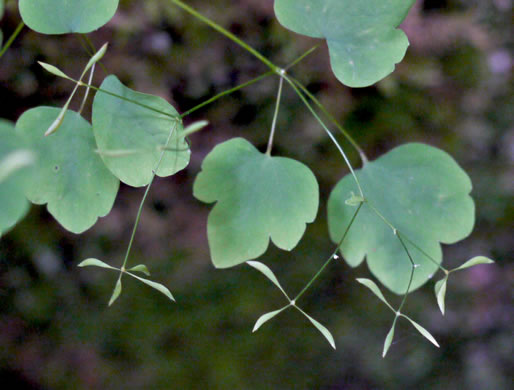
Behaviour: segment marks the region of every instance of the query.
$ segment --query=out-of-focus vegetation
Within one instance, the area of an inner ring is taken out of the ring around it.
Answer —
[[[382,344],[391,322],[390,312],[354,279],[369,274],[365,266],[352,270],[343,263],[334,264],[302,299],[304,307],[333,331],[338,348],[335,352],[301,315],[290,310],[251,335],[255,319],[282,304],[280,293],[261,275],[246,266],[216,271],[210,263],[205,230],[208,207],[192,198],[192,182],[205,155],[219,142],[235,136],[242,136],[264,149],[273,113],[277,79],[267,79],[195,113],[186,120],[209,119],[210,126],[192,138],[192,160],[188,168],[170,179],[158,179],[146,205],[130,263],[146,262],[157,280],[164,281],[177,299],[177,305],[150,289],[128,279],[120,300],[109,310],[106,305],[116,278],[99,270],[76,268],[79,261],[92,256],[120,265],[143,191],[122,186],[113,211],[80,237],[64,231],[42,207],[33,207],[28,217],[0,241],[0,380],[12,389],[317,389],[508,389],[512,384],[513,324],[511,293],[514,202],[514,130],[512,126],[512,0],[418,0],[403,26],[412,43],[407,56],[393,74],[372,88],[347,89],[331,73],[324,44],[292,70],[347,128],[373,159],[400,143],[419,141],[437,146],[452,154],[472,177],[477,211],[476,230],[467,240],[445,249],[445,263],[452,267],[479,253],[497,260],[496,265],[482,266],[455,275],[448,285],[446,317],[440,316],[431,283],[409,296],[406,312],[426,326],[439,341],[442,349],[436,349],[402,321],[387,359],[381,359]],[[181,113],[209,97],[266,71],[265,67],[234,44],[171,5],[167,0],[126,0],[108,25],[90,36],[97,48],[107,40],[111,45],[102,65],[132,88],[166,97]],[[318,218],[292,254],[271,248],[261,259],[277,273],[287,291],[298,291],[319,267],[333,248],[327,230],[325,207],[330,188],[347,172],[339,154],[293,92],[286,88],[278,121],[275,153],[299,159],[313,169],[321,185],[322,205]],[[25,30],[0,61],[0,117],[14,121],[26,110],[39,104],[62,105],[70,91],[70,83],[45,73],[36,61],[53,63],[70,75],[78,75],[89,57],[82,41],[75,36],[52,37]],[[279,64],[286,64],[319,41],[299,37],[282,28],[274,18],[272,0],[195,0],[188,3],[229,29]],[[5,40],[20,22],[16,1],[8,1],[1,27]],[[94,81],[99,85],[106,73],[99,68]]]

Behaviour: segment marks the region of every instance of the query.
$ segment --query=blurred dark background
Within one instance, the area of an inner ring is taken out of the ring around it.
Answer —
[[[33,206],[27,218],[0,241],[0,381],[4,389],[504,389],[512,388],[513,350],[512,282],[513,278],[514,132],[512,125],[512,0],[418,0],[403,25],[411,43],[407,56],[392,75],[369,89],[349,89],[340,84],[331,73],[325,44],[292,70],[347,128],[372,159],[402,143],[417,141],[437,146],[452,154],[472,178],[477,209],[475,232],[463,242],[444,248],[446,266],[453,267],[479,253],[494,258],[498,263],[451,275],[447,297],[447,315],[441,316],[434,297],[432,281],[410,296],[406,311],[433,333],[442,346],[438,350],[402,321],[387,359],[381,357],[383,341],[393,319],[390,311],[367,290],[355,282],[355,277],[370,277],[365,265],[352,270],[342,262],[332,264],[300,302],[304,309],[328,327],[334,335],[338,348],[335,352],[305,318],[289,310],[251,334],[256,318],[286,303],[276,288],[257,272],[243,265],[229,270],[215,270],[210,262],[206,238],[208,207],[192,198],[192,183],[206,154],[218,143],[240,135],[265,148],[275,101],[277,79],[272,77],[194,113],[185,123],[207,118],[211,126],[192,137],[192,160],[187,169],[170,178],[157,180],[146,203],[130,264],[147,263],[155,280],[166,283],[177,299],[176,304],[136,281],[125,279],[123,295],[110,309],[106,306],[117,276],[101,269],[79,269],[75,266],[86,257],[96,257],[115,265],[121,265],[143,190],[122,186],[113,211],[80,237],[64,231],[42,207]],[[102,64],[130,87],[167,98],[181,113],[212,96],[268,70],[245,51],[164,0],[125,0],[111,23],[89,36],[97,47],[109,40],[110,48]],[[290,293],[299,291],[332,251],[326,224],[326,201],[331,189],[347,171],[337,151],[295,94],[286,87],[279,117],[274,153],[298,159],[313,169],[321,186],[321,206],[318,217],[292,254],[272,248],[259,259],[270,266]],[[38,105],[62,105],[71,91],[71,84],[44,72],[35,61],[51,63],[76,77],[89,59],[77,36],[47,37],[25,29],[0,61],[0,117],[15,121],[24,111]],[[275,63],[285,65],[319,41],[301,37],[282,28],[274,18],[272,0],[197,0],[187,2],[264,53]],[[0,26],[7,38],[20,21],[16,1],[9,1]],[[341,139],[356,166],[359,161],[349,145]],[[106,75],[99,67],[95,79],[97,86]],[[400,298],[387,294],[396,303]]]

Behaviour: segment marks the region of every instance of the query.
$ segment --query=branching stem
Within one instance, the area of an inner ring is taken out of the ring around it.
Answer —
[[[359,154],[363,165],[365,165],[368,161],[367,157],[361,148],[351,135],[349,134],[335,118],[324,106],[305,86],[296,79],[294,77],[290,76],[291,81],[308,97],[337,128],[341,133],[355,149]]]
[[[208,18],[204,16],[193,8],[179,0],[169,0],[174,4],[217,31],[229,39],[233,42],[237,44],[250,53],[258,59],[264,64],[270,68],[274,73],[279,73],[280,68],[275,65],[263,55],[256,50],[238,37],[215,22]]]
[[[393,225],[367,198],[365,201],[368,206],[372,209],[378,217],[382,219],[384,223],[390,227],[396,235],[402,234],[404,240],[405,240],[426,257],[430,261],[446,274],[449,272],[438,262],[421,248],[412,241]]]
[[[157,173],[166,152],[166,150],[163,150],[152,174],[151,180],[147,186],[143,197],[140,203],[133,229],[124,260],[121,269],[125,270],[126,266],[131,250],[142,213],[144,204]],[[168,147],[169,143],[174,132],[177,126],[177,121],[172,126],[171,130],[169,134],[166,142],[165,147]],[[120,277],[121,279],[121,272]]]
[[[325,131],[326,133],[333,142],[339,151],[342,156],[352,175],[355,181],[359,191],[362,198],[365,198],[364,194],[359,181],[350,162],[343,149],[338,142],[331,132],[316,112],[296,85],[287,75],[284,75],[284,78],[297,94],[308,109]]]
[[[411,264],[411,271],[409,280],[407,288],[397,312],[400,313],[403,308],[410,290],[412,283],[416,266],[407,247],[406,246],[400,234],[400,233],[397,232],[396,236],[400,242],[408,257]]]
[[[181,119],[204,107],[214,102],[223,97],[231,94],[239,90],[256,83],[274,74],[271,70],[259,76],[239,85],[228,90],[222,92],[214,96],[192,108],[182,114],[181,115]]]
[[[346,228],[344,233],[333,252],[323,265],[313,277],[307,284],[294,299],[293,302],[297,302],[298,300],[309,288],[318,278],[337,254],[347,235],[359,212],[362,206],[362,202],[356,210],[351,220]]]

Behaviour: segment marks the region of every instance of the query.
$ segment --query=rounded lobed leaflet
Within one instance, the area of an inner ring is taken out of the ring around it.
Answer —
[[[402,60],[409,44],[408,40],[404,32],[397,28],[406,16],[415,0],[275,0],[275,13],[280,23],[285,27],[297,33],[316,38],[325,38],[329,49],[331,64],[334,74],[344,84],[351,87],[363,87],[371,85],[385,77],[393,71],[396,64]]]
[[[260,256],[265,252],[271,239],[277,247],[286,250],[293,250],[305,232],[306,224],[312,222],[317,214],[319,199],[319,188],[315,177],[308,167],[297,161],[288,158],[274,157],[261,153],[247,141],[241,138],[236,138],[216,146],[203,161],[202,168],[194,183],[194,197],[206,203],[217,202],[209,216],[207,230],[209,245],[213,264],[219,268],[231,267]]]
[[[100,88],[123,98],[100,91],[96,93],[93,105],[93,114],[92,118],[94,135],[99,149],[99,153],[109,170],[125,184],[135,187],[147,186],[153,177],[153,172],[160,160],[157,176],[166,177],[174,174],[187,166],[190,158],[190,149],[183,135],[183,126],[179,115],[175,108],[162,98],[134,91],[123,85],[116,76],[112,75],[106,78]]]
[[[369,270],[388,288],[399,295],[406,292],[412,269],[412,265],[396,234],[402,238],[416,266],[410,291],[422,286],[437,269],[442,260],[441,243],[450,244],[469,236],[474,224],[474,203],[469,194],[472,188],[470,179],[453,158],[443,151],[427,145],[413,143],[398,147],[376,160],[368,163],[356,173],[364,192],[365,201],[341,248],[341,252],[349,265],[356,268],[366,257]],[[344,202],[357,192],[355,180],[348,174],[334,188],[328,202],[328,222],[331,239],[338,243],[356,207]],[[379,216],[376,210],[394,227],[396,231]]]
[[[47,209],[62,226],[73,233],[80,233],[90,228],[99,218],[108,214],[112,208],[119,186],[119,182],[107,169],[98,155],[95,151],[96,147],[90,124],[77,113],[70,110],[67,111],[59,131],[48,137],[44,137],[44,132],[59,114],[60,109],[51,107],[38,107],[25,112],[16,123],[16,131],[30,145],[37,155],[32,182],[26,191],[26,195],[30,201],[36,204],[47,204]]]
[[[22,19],[29,28],[40,33],[47,34],[88,33],[101,27],[107,23],[114,15],[118,6],[119,0],[19,0],[19,8]]]

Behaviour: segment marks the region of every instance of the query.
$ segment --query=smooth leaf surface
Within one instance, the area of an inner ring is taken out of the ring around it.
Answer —
[[[252,267],[256,269],[266,276],[273,284],[277,286],[284,295],[289,299],[288,295],[287,294],[280,284],[278,280],[270,268],[264,264],[256,261],[247,261],[247,264]]]
[[[363,87],[371,85],[385,77],[393,71],[396,63],[402,60],[409,44],[408,40],[404,32],[397,28],[404,19],[415,0],[275,0],[275,13],[280,23],[285,27],[297,33],[316,38],[325,38],[328,45],[332,69],[337,78],[344,84],[351,87]]]
[[[408,317],[404,315],[401,315],[405,318],[417,329],[419,333],[420,333],[426,338],[433,344],[437,347],[441,347],[439,345],[433,336],[427,330],[417,323]]]
[[[451,271],[453,271],[460,270],[472,267],[476,265],[485,264],[490,264],[494,263],[494,261],[486,257],[482,256],[476,256],[469,260],[465,262],[465,263],[458,267]]]
[[[374,161],[367,163],[364,168],[356,171],[366,199],[341,248],[341,252],[349,265],[356,268],[366,257],[369,269],[387,288],[400,295],[406,292],[412,266],[404,249],[394,232],[375,212],[371,206],[375,207],[399,232],[415,264],[420,265],[415,269],[411,292],[427,282],[438,267],[410,242],[422,250],[438,263],[442,261],[441,243],[449,244],[457,242],[470,234],[474,224],[474,203],[469,194],[472,187],[469,177],[449,155],[442,150],[423,144],[407,144],[396,148]],[[328,220],[331,239],[337,244],[355,211],[354,207],[345,204],[345,200],[351,197],[352,192],[357,193],[357,187],[352,177],[348,174],[334,188],[328,202]]]
[[[372,281],[368,279],[362,278],[357,278],[356,280],[360,283],[367,287],[382,301],[392,310],[395,311],[392,307],[388,302],[377,285]]]
[[[111,297],[109,301],[108,306],[110,306],[117,300],[120,295],[122,291],[122,283],[120,278],[118,278],[114,289]]]
[[[49,107],[38,107],[25,112],[19,119],[16,125],[16,130],[19,135],[24,137],[26,141],[38,155],[34,170],[34,177],[30,186],[26,191],[26,195],[34,204],[47,204],[47,209],[62,226],[74,233],[80,233],[91,227],[99,218],[108,214],[112,208],[120,183],[107,169],[99,156],[95,152],[96,147],[90,124],[78,114],[72,111],[68,111],[58,132],[48,137],[43,136],[44,132],[59,114],[60,109]]]
[[[126,273],[129,275],[156,290],[163,294],[170,299],[170,300],[175,301],[175,300],[168,288],[161,284],[153,281],[142,278],[131,273]]]
[[[334,339],[331,333],[326,327],[316,320],[310,316],[298,307],[296,307],[320,332],[326,339],[334,350],[336,347]]]
[[[260,152],[247,141],[241,138],[235,138],[219,145],[206,157],[194,184],[194,197],[206,203],[217,202],[210,214],[208,220],[207,232],[211,256],[214,265],[219,268],[231,267],[260,256],[267,250],[270,238],[277,247],[286,250],[293,250],[305,232],[306,224],[313,221],[317,213],[319,198],[318,184],[312,172],[304,165],[297,161],[281,157],[271,157]]]
[[[12,165],[12,160],[13,154],[23,151],[27,151],[27,146],[23,139],[16,134],[14,124],[8,121],[0,120],[0,164],[4,166],[4,173],[0,182],[0,237],[4,234],[26,215],[29,209],[30,204],[25,196],[25,191],[31,180],[30,169],[21,167],[13,172],[12,167],[6,167],[5,164]]]
[[[394,338],[395,327],[396,325],[396,320],[395,320],[390,330],[386,336],[384,343],[383,352],[382,357],[384,358],[387,354],[388,350],[389,350],[391,345]]]
[[[24,149],[18,149],[5,156],[0,162],[0,183],[8,179],[12,175],[16,173],[16,172],[33,164],[35,159],[34,154],[30,150]]]
[[[93,128],[98,147],[102,151],[142,150],[141,152],[124,156],[110,156],[106,153],[101,153],[101,157],[113,174],[126,184],[135,187],[147,186],[153,175],[153,171],[160,159],[171,132],[173,132],[156,175],[163,177],[170,176],[183,169],[189,164],[190,150],[182,135],[183,129],[182,123],[176,110],[166,101],[159,97],[134,91],[124,86],[115,76],[111,75],[104,80],[101,86],[102,89],[168,114],[160,113],[100,91],[96,93],[93,105]],[[178,119],[171,118],[170,115]]]
[[[53,65],[44,62],[38,61],[38,64],[42,67],[48,72],[58,77],[60,77],[68,80],[72,80],[71,78],[58,68]]]
[[[119,0],[19,0],[19,8],[21,16],[26,25],[33,30],[45,34],[89,33],[99,28],[108,22],[114,15],[118,6]]]
[[[150,276],[150,273],[146,265],[142,264],[138,264],[140,265],[137,265],[128,269],[128,271],[140,272],[148,276]]]
[[[91,258],[84,260],[78,264],[78,267],[83,267],[92,266],[109,269],[114,270],[120,270],[117,268],[113,267],[102,261],[98,259],[92,258]]]
[[[437,282],[436,283],[434,289],[435,289],[435,293],[438,305],[443,315],[445,314],[445,297],[447,286],[448,276],[445,276],[445,277]]]
[[[282,308],[265,314],[260,317],[256,322],[252,331],[252,332],[256,332],[262,325],[283,311],[290,306],[286,306]]]

